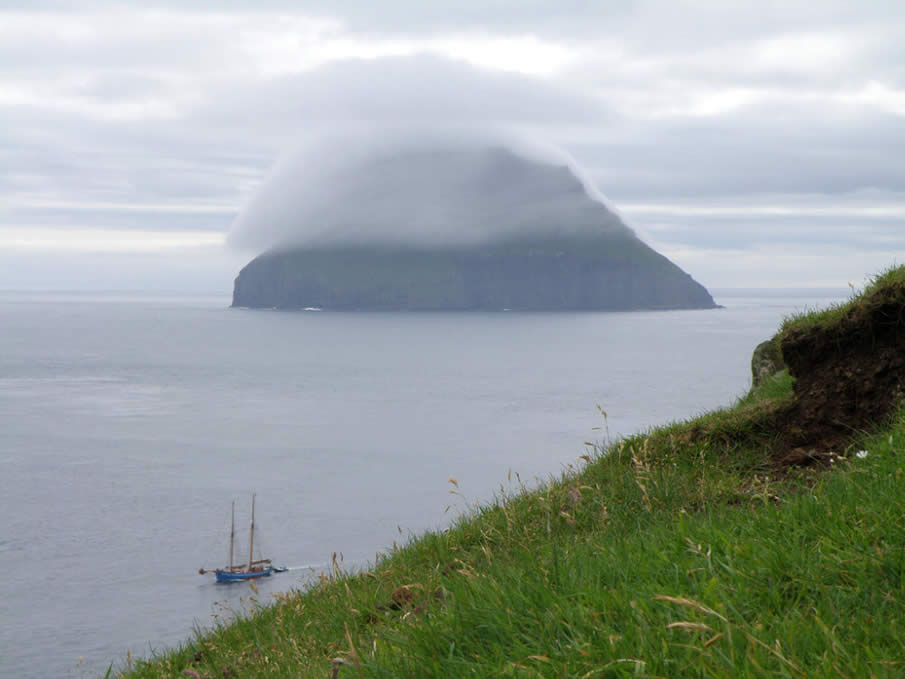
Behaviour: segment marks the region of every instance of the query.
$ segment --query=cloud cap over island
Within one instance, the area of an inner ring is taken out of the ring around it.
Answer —
[[[525,236],[568,226],[629,231],[606,207],[603,197],[577,164],[563,151],[516,134],[470,126],[447,127],[423,126],[374,126],[337,129],[301,144],[280,161],[267,181],[234,221],[228,241],[240,249],[256,251],[297,246],[366,243],[406,244],[431,247],[469,245],[514,236]],[[588,214],[595,202],[602,208],[593,215]]]

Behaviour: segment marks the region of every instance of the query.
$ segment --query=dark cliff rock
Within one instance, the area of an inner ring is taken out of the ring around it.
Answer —
[[[559,241],[535,239],[503,242],[490,246],[444,249],[371,247],[311,248],[272,252],[261,255],[244,267],[235,281],[233,306],[296,309],[311,307],[340,310],[580,310],[705,309],[716,307],[710,293],[682,270],[632,236],[602,236]]]

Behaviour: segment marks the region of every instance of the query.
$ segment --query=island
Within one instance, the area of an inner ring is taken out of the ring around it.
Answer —
[[[235,278],[232,306],[251,308],[406,311],[458,310],[500,311],[713,309],[717,306],[706,289],[671,261],[648,246],[567,167],[532,161],[501,148],[474,152],[439,152],[382,159],[380,167],[371,167],[347,192],[358,205],[319,237],[304,243],[283,243],[252,259]],[[429,174],[440,179],[416,196],[404,195],[407,177]],[[401,224],[397,235],[386,222],[391,219]]]

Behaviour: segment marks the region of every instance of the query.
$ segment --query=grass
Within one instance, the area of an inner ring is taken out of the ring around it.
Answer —
[[[461,518],[447,530],[424,534],[383,557],[366,572],[350,573],[336,567],[307,591],[286,594],[149,661],[134,661],[124,677],[331,677],[905,677],[905,407],[897,411],[882,429],[835,456],[825,471],[777,469],[770,415],[792,399],[793,378],[783,371],[730,408],[647,432],[596,450],[577,468],[535,489],[521,485]],[[905,269],[888,271],[845,307],[792,320],[785,327],[821,326],[871,302],[870,293],[905,284]]]
[[[787,396],[790,380],[782,377],[764,390],[761,400],[633,438],[600,451],[582,469],[534,490],[519,490],[441,532],[427,534],[382,559],[367,573],[332,572],[306,593],[292,593],[197,638],[183,648],[135,665],[126,677],[184,676],[184,669],[203,677],[330,677],[332,658],[343,658],[338,676],[361,677],[610,677],[633,676],[696,677],[903,676],[905,664],[905,409],[887,430],[861,443],[867,457],[841,456],[831,472],[775,476],[760,450],[726,442],[720,435],[684,443],[690,430],[724,432],[733,420],[741,427],[751,410]]]
[[[871,278],[867,286],[859,293],[854,293],[850,300],[836,304],[822,310],[812,310],[789,316],[782,324],[780,332],[784,334],[792,330],[804,332],[828,328],[841,322],[847,315],[851,316],[857,321],[868,317],[870,311],[883,304],[905,305],[905,266],[892,266]]]

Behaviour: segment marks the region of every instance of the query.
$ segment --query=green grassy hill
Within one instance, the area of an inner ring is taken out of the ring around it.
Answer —
[[[864,293],[838,308],[787,320],[778,338],[788,370],[779,371],[733,407],[644,433],[599,449],[578,468],[536,489],[519,488],[457,521],[452,528],[420,537],[384,556],[366,573],[344,573],[337,567],[308,591],[288,594],[148,662],[136,662],[126,677],[624,677],[905,677],[905,413],[900,392],[905,381],[905,268],[883,273]]]

